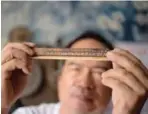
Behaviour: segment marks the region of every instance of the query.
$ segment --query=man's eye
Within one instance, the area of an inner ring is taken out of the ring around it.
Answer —
[[[99,71],[95,72],[92,72],[92,76],[96,79],[101,81],[101,76],[103,72],[97,72]]]
[[[70,69],[74,71],[79,71],[81,69],[77,66],[71,66]]]
[[[102,75],[103,71],[104,72],[106,71],[104,70],[99,69],[101,70],[96,70],[92,72],[94,74],[92,75],[98,76]]]
[[[99,76],[104,72],[93,72],[93,75],[98,76]]]

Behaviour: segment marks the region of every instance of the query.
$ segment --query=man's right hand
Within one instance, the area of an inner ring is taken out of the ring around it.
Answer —
[[[2,99],[2,108],[10,108],[11,105],[16,101],[23,90],[24,89],[27,82],[27,77],[29,73],[30,73],[32,68],[31,63],[31,55],[32,57],[34,53],[33,48],[35,45],[35,44],[28,42],[26,43],[10,43],[6,45],[2,51],[1,66],[2,69],[1,74],[2,78],[1,76],[2,87],[1,89]]]

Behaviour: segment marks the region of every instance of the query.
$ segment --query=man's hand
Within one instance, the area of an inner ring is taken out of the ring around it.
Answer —
[[[142,62],[129,52],[121,49],[114,49],[114,50],[107,53],[107,58],[112,61],[113,65],[113,69],[111,69],[107,71],[102,74],[102,83],[107,86],[111,88],[112,88],[112,94],[113,110],[113,114],[140,114],[140,112],[147,98],[148,84],[148,70],[142,63]]]
[[[31,49],[35,46],[34,45],[33,43],[10,43],[6,45],[2,51],[2,55],[1,66],[2,70],[1,75],[2,75],[1,79],[2,85],[1,90],[2,88],[2,109],[7,109],[11,106],[13,102],[15,102],[23,90],[26,84],[27,80],[27,76],[31,71],[31,60],[32,59],[28,58],[34,54],[34,51]]]

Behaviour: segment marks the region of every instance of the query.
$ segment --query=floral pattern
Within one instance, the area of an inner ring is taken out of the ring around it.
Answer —
[[[81,33],[87,30],[93,30],[98,32],[102,35],[109,40],[124,41],[130,41],[135,42],[144,41],[148,41],[148,1],[113,1],[115,2],[107,1],[50,1],[12,1],[2,1],[2,38],[6,38],[8,33],[10,29],[20,24],[28,25],[34,32],[35,34],[33,41],[38,43],[49,44],[54,45],[57,39],[61,38],[65,44],[66,43]],[[5,39],[1,40],[6,41]]]

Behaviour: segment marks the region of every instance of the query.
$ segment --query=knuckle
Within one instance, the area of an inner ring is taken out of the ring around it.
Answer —
[[[7,44],[6,45],[2,50],[2,53],[4,53],[11,48],[11,44],[9,43]]]
[[[13,63],[19,63],[19,60],[17,59],[13,59]]]
[[[124,50],[125,53],[130,54],[132,53],[127,50]]]
[[[18,59],[14,59],[12,63],[13,64],[17,65],[18,66],[24,66],[25,64],[26,63]]]
[[[26,57],[28,55],[24,52],[19,50],[16,50],[15,53],[17,53],[19,57]]]
[[[118,81],[116,81],[116,86],[118,87],[122,87],[123,85]]]
[[[27,58],[27,54],[24,52],[22,52],[21,55],[23,58]]]
[[[103,72],[102,75],[104,77],[108,75],[109,74],[111,74],[115,71],[111,69],[110,70]]]
[[[122,76],[124,76],[128,75],[128,72],[125,70],[121,70],[119,71]]]
[[[4,73],[6,69],[5,68],[3,64],[1,67],[2,74]],[[2,75],[2,76],[3,76],[4,75]]]
[[[103,77],[106,76],[107,72],[103,72],[102,75]]]
[[[139,90],[139,96],[145,96],[147,92],[146,89],[142,88]]]
[[[8,54],[13,55],[14,51],[15,50],[11,47],[7,50]]]
[[[135,59],[138,61],[136,62],[142,64],[142,61],[139,59]]]
[[[137,62],[134,62],[130,65],[133,67],[138,65]]]
[[[128,60],[127,63],[128,61],[128,68],[131,69],[135,69],[133,68],[138,67],[140,66],[136,63],[138,62],[132,62]]]
[[[12,52],[14,48],[10,45],[10,47],[9,45],[5,51],[6,52],[12,53],[10,52]]]
[[[13,49],[13,54],[15,57],[16,58],[26,60],[27,56],[28,55],[24,52],[20,50],[16,49],[14,51]]]
[[[13,58],[13,48],[9,48],[9,49],[2,52],[2,60],[3,62],[7,62],[8,60]]]
[[[28,58],[26,53],[24,51],[21,56],[21,60],[22,59],[25,61],[27,61],[27,57]]]
[[[12,59],[14,54],[12,47],[9,51],[9,55],[10,59]]]
[[[8,47],[12,45],[13,44],[9,42],[10,43],[6,43],[8,44],[4,47]]]
[[[12,48],[14,43],[6,43],[8,44],[4,47],[7,49],[8,47],[8,49]]]

